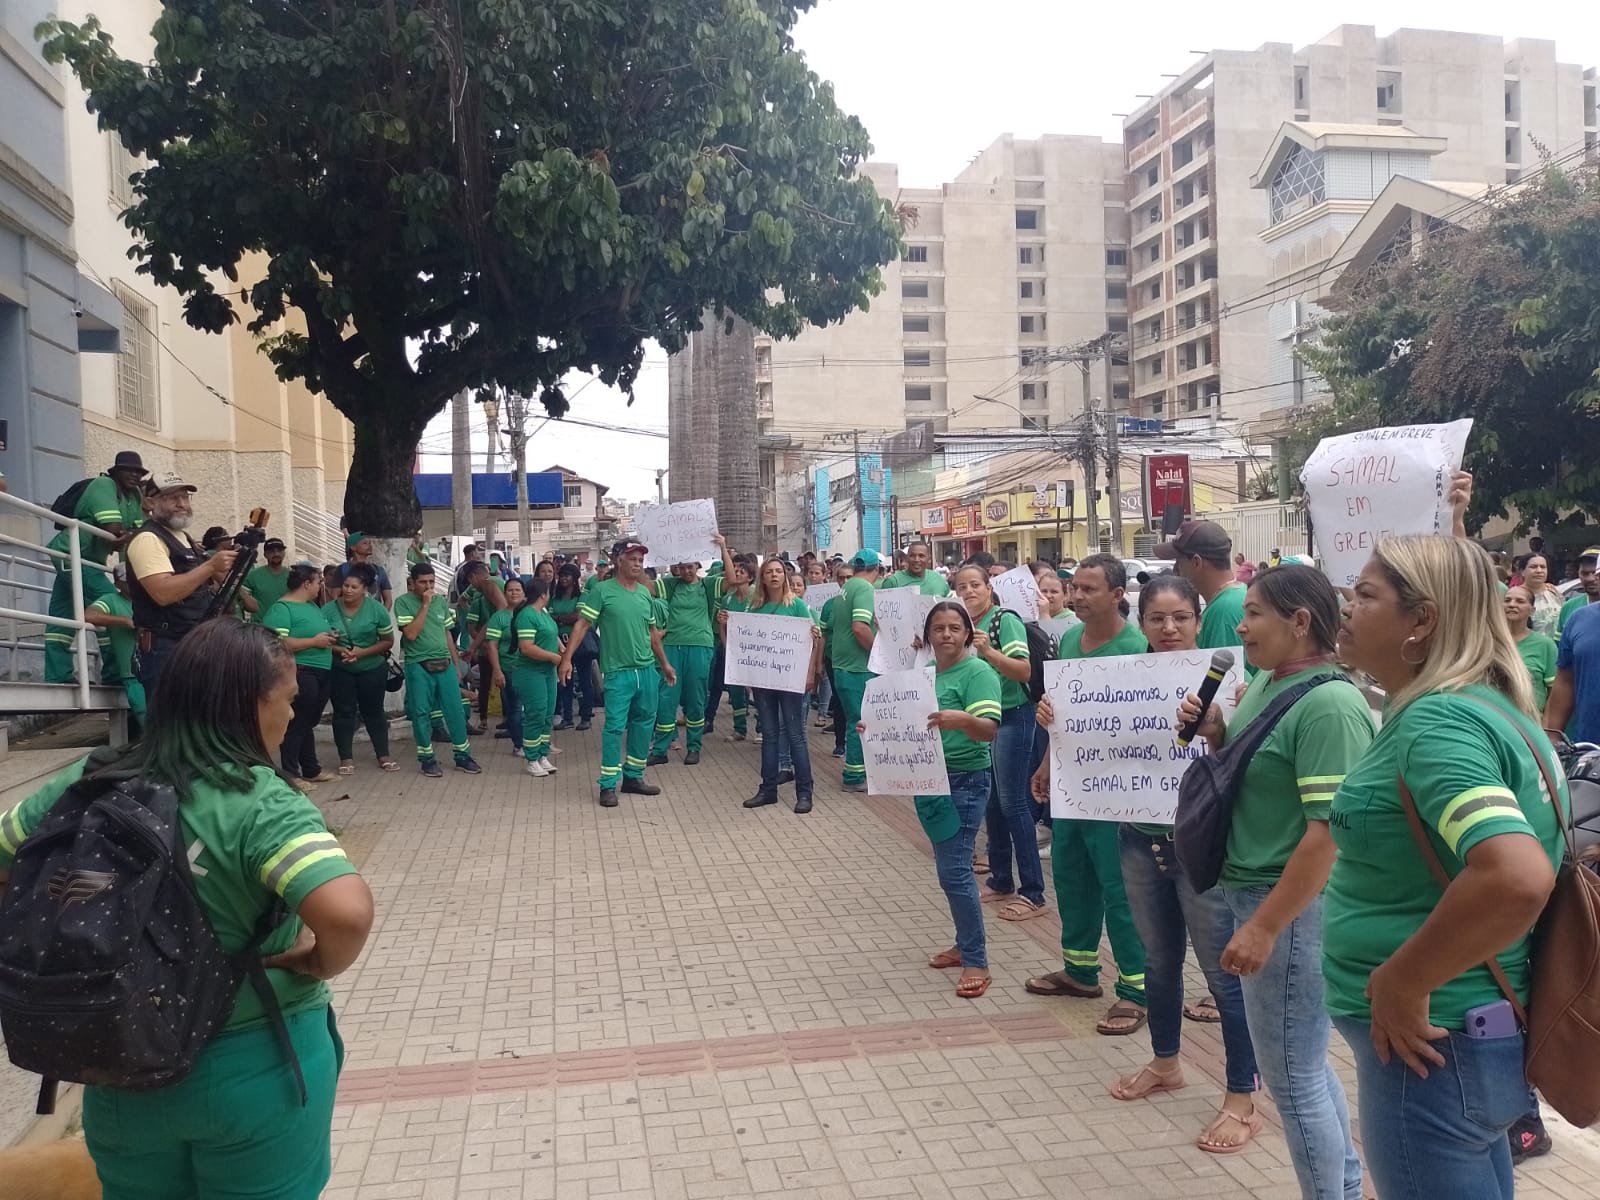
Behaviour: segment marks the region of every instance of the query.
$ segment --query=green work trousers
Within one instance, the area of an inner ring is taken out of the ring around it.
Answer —
[[[554,664],[518,668],[511,673],[510,680],[521,706],[523,750],[526,761],[535,762],[548,757],[551,747],[551,729],[557,694],[557,680]]]
[[[643,777],[659,700],[660,676],[655,666],[646,668],[609,670],[604,673],[604,722],[598,785],[603,790],[617,788],[620,778],[639,779]]]
[[[844,785],[864,784],[866,780],[864,753],[857,727],[860,719],[866,685],[874,676],[868,673],[834,669],[834,687],[839,698],[844,717],[846,733],[845,753],[842,777]]]
[[[466,707],[461,699],[459,679],[452,664],[446,659],[446,670],[435,673],[430,672],[420,663],[408,662],[404,665],[407,716],[412,723],[418,761],[427,762],[434,758],[432,733],[435,717],[442,719],[448,732],[455,757],[459,759],[471,755],[466,725]]]
[[[45,651],[45,682],[70,683],[76,681],[75,631],[62,626],[46,625],[44,633]],[[74,618],[70,568],[58,569],[53,582],[48,608],[49,615],[65,619]],[[102,570],[86,565],[80,568],[83,604],[86,608],[99,598],[113,590],[111,579]]]
[[[1145,950],[1134,923],[1122,876],[1118,823],[1111,821],[1056,819],[1052,822],[1051,856],[1054,885],[1062,930],[1064,973],[1075,982],[1091,987],[1099,985],[1102,926],[1108,934],[1118,973],[1115,989],[1117,996],[1141,1005],[1145,1004]]]
[[[322,1007],[288,1015],[285,1020],[309,1093],[303,1108],[292,1071],[269,1026],[220,1033],[202,1050],[191,1073],[177,1084],[151,1092],[87,1087],[83,1101],[83,1123],[87,1146],[101,1181],[104,1200],[318,1200],[331,1173],[331,1117],[344,1054],[330,1008]]]
[[[677,676],[673,684],[661,683],[658,702],[652,752],[663,756],[675,739],[677,714],[680,704],[685,718],[687,749],[697,753],[702,747],[713,647],[670,645],[664,647],[668,662]]]

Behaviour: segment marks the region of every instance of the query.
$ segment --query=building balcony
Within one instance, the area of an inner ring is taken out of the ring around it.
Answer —
[[[1210,165],[1213,159],[1214,147],[1207,147],[1202,150],[1196,152],[1188,162],[1180,166],[1174,166],[1171,172],[1170,182],[1174,185],[1180,184],[1201,172]]]
[[[1186,366],[1185,361],[1179,358],[1176,373],[1170,379],[1171,384],[1180,388],[1186,385],[1217,378],[1220,370],[1219,365],[1216,361],[1197,361],[1193,367]],[[1205,389],[1211,391],[1217,389]]]
[[[1197,275],[1193,283],[1185,286],[1180,276],[1175,280],[1172,300],[1173,304],[1189,303],[1209,296],[1211,303],[1206,306],[1213,315],[1217,310],[1217,278],[1202,278]]]
[[[1175,247],[1171,262],[1175,264],[1180,264],[1215,247],[1214,238],[1209,233],[1202,237],[1195,237],[1185,243],[1175,239]]]
[[[1205,124],[1212,114],[1212,97],[1207,94],[1196,97],[1191,106],[1171,119],[1170,129],[1167,135],[1169,140],[1178,140],[1185,134]]]
[[[1163,140],[1163,134],[1159,131],[1155,134],[1134,146],[1125,153],[1125,168],[1130,175],[1137,167],[1147,166],[1147,162],[1161,147]]]
[[[1132,287],[1137,288],[1150,282],[1159,277],[1169,264],[1164,255],[1162,258],[1152,261],[1147,258],[1133,266],[1129,280]]]
[[[1147,182],[1147,174],[1128,177],[1135,180],[1137,189],[1126,203],[1132,211],[1161,199],[1166,180],[1159,175],[1156,182],[1152,184]]]

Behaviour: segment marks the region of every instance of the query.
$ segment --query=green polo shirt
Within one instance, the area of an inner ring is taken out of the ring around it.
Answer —
[[[1592,602],[1590,597],[1580,588],[1576,593],[1568,598],[1562,606],[1558,614],[1557,633],[1561,632],[1573,614],[1583,609]]]
[[[281,600],[287,590],[287,577],[291,568],[285,566],[275,571],[269,566],[263,565],[254,568],[246,575],[241,585],[242,590],[249,593],[257,602],[259,606],[257,613],[252,615],[253,619],[263,620],[268,610]]]
[[[559,628],[547,611],[527,604],[514,618],[514,638],[509,636],[504,641],[501,652],[502,664],[510,657],[518,670],[529,670],[551,675],[555,670],[557,664],[547,661],[535,661],[521,652],[522,645],[531,641],[536,648],[556,653],[561,651]]]
[[[123,495],[110,475],[101,474],[92,479],[79,496],[72,514],[73,519],[104,529],[111,525],[120,524],[126,534],[138,529],[144,522],[141,499],[137,492],[130,496]],[[80,531],[79,539],[80,557],[83,562],[105,564],[111,550],[110,542]],[[48,544],[48,548],[63,553],[70,551],[66,529],[61,529]],[[54,560],[59,570],[68,569],[64,560]]]
[[[720,592],[720,581],[714,578],[703,578],[690,583],[671,576],[661,576],[656,582],[656,596],[667,604],[663,640],[665,644],[709,648],[714,647],[713,617]]]
[[[239,768],[239,788],[224,790],[196,781],[178,811],[193,870],[195,892],[224,951],[239,954],[252,942],[258,922],[281,899],[293,913],[315,889],[336,878],[357,873],[316,807],[268,767]],[[82,777],[86,759],[71,765],[9,811],[0,810],[0,870],[9,869],[23,840],[36,828],[68,788]],[[327,983],[275,968],[266,973],[285,1015],[327,1006],[332,996]],[[266,1018],[250,982],[242,983],[225,1030],[263,1025]],[[292,916],[271,933],[260,948],[264,957],[283,952],[293,946],[303,923]]]
[[[1002,714],[1002,678],[989,664],[969,654],[935,675],[936,697],[939,709],[965,712],[972,716],[999,722]],[[940,735],[947,771],[962,772],[987,770],[991,765],[991,743],[978,741],[958,730],[941,730]]]
[[[1244,771],[1236,797],[1220,881],[1227,888],[1269,887],[1275,885],[1306,831],[1308,821],[1328,821],[1334,792],[1371,744],[1374,725],[1365,699],[1356,687],[1337,680],[1312,689],[1287,712],[1257,750]],[[1250,683],[1229,724],[1229,734],[1236,737],[1279,694],[1315,676],[1339,673],[1323,664],[1277,680],[1264,670]]]
[[[1020,618],[1010,611],[1000,609],[998,627],[991,634],[997,607],[992,606],[973,622],[976,629],[990,635],[991,645],[1005,657],[1026,661],[1030,658],[1026,630]],[[1031,702],[1026,683],[1020,683],[1000,675],[1001,685],[1001,704],[1003,711],[1011,711]]]
[[[625,587],[619,580],[611,579],[598,584],[584,594],[578,608],[579,615],[598,631],[601,648],[599,662],[602,673],[652,668],[657,665],[650,634],[651,629],[660,627],[661,623],[648,581],[641,581],[633,588]]]
[[[875,629],[874,589],[872,584],[860,576],[855,576],[846,581],[839,597],[828,603],[835,604],[830,641],[831,659],[834,669],[863,674],[870,673],[869,662],[870,652],[860,644],[853,632],[853,624],[860,621]]]
[[[412,640],[401,639],[404,650],[404,660],[407,664],[450,658],[449,633],[456,625],[456,614],[444,597],[435,595],[428,598],[425,611],[421,599],[409,591],[396,598],[394,608],[396,629],[402,631],[419,618],[424,622],[423,630]]]
[[[322,607],[330,627],[341,636],[341,645],[347,648],[362,649],[376,645],[382,638],[394,636],[394,626],[389,612],[380,602],[369,595],[363,595],[362,602],[354,615],[347,613],[339,600],[330,601]],[[386,656],[374,654],[358,659],[349,665],[335,658],[334,669],[354,673],[385,669]]]
[[[1517,643],[1518,653],[1529,674],[1533,688],[1535,709],[1542,713],[1557,673],[1558,646],[1554,639],[1539,633],[1531,632]]]
[[[1535,837],[1554,867],[1564,852],[1558,817],[1523,734],[1545,755],[1553,757],[1542,730],[1497,694],[1477,685],[1461,693],[1436,692],[1422,697],[1387,719],[1366,753],[1350,770],[1333,799],[1331,825],[1338,852],[1326,892],[1323,929],[1327,1008],[1334,1015],[1371,1020],[1365,991],[1370,975],[1424,924],[1439,902],[1441,892],[1411,834],[1399,794],[1398,779],[1404,778],[1437,856],[1451,877],[1460,872],[1471,849],[1491,837],[1516,833]],[[1444,1029],[1461,1030],[1467,1009],[1499,1000],[1502,995],[1488,969],[1480,963],[1431,993],[1428,1019]],[[1497,959],[1522,1003],[1528,1000],[1528,939],[1524,935],[1501,952]],[[1564,779],[1559,764],[1547,759],[1554,778]]]
[[[1085,628],[1081,623],[1065,631],[1058,644],[1058,659],[1063,660],[1120,656],[1145,653],[1148,648],[1148,641],[1140,630],[1133,624],[1125,623],[1117,635],[1104,644],[1087,653],[1083,652],[1082,645]]]
[[[916,586],[921,595],[943,597],[952,594],[948,582],[942,575],[930,569],[920,577],[914,576],[908,571],[897,571],[885,577],[875,586],[879,589],[885,589]]]
[[[95,629],[102,660],[102,672],[105,677],[123,681],[134,678],[134,659],[137,637],[135,629],[124,627],[105,627]],[[110,616],[132,619],[133,613],[131,602],[119,593],[112,591],[101,596],[88,606]]]
[[[740,610],[762,615],[776,615],[805,618],[816,625],[816,617],[806,605],[802,597],[794,597],[786,603],[769,602],[752,609]]]
[[[314,604],[298,601],[280,600],[267,610],[263,618],[263,625],[280,637],[301,639],[314,637],[330,630],[338,631],[324,611]],[[293,655],[297,664],[312,668],[331,669],[333,661],[332,649],[328,647],[302,649]]]

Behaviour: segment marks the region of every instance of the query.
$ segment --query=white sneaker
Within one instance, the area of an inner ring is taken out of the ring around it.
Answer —
[[[547,777],[550,773],[539,761],[529,761],[526,765],[525,770],[528,775],[538,778],[542,778]]]
[[[509,749],[512,756],[519,757],[523,757],[524,751],[522,747],[518,746],[513,746]]]
[[[554,774],[559,768],[546,756],[539,761],[539,765],[544,769],[547,774]]]

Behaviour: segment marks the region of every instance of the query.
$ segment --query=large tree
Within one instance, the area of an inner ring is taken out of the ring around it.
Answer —
[[[356,443],[345,507],[353,525],[380,536],[407,537],[420,525],[410,475],[424,426],[458,390],[492,382],[539,397],[552,415],[566,410],[561,379],[580,369],[631,392],[647,339],[675,352],[708,311],[738,315],[778,337],[843,318],[880,288],[879,267],[897,253],[900,232],[891,207],[854,168],[871,149],[861,123],[844,113],[792,45],[792,25],[811,0],[164,0],[151,62],[122,59],[97,23],[46,22],[38,31],[48,58],[71,64],[102,124],[147,161],[124,219],[134,234],[138,270],[183,293],[188,323],[213,332],[247,319],[283,379],[301,379],[354,422]],[[239,263],[251,251],[266,255],[265,276],[240,282]]]
[[[1526,185],[1490,203],[1459,229],[1436,228],[1419,246],[1401,236],[1389,257],[1370,270],[1346,274],[1327,303],[1333,312],[1305,357],[1330,385],[1335,400],[1306,423],[1297,449],[1303,454],[1321,434],[1377,425],[1475,418],[1465,466],[1476,475],[1470,523],[1477,528],[1491,515],[1514,516],[1521,530],[1600,516],[1600,173],[1592,163],[1565,170],[1551,166]]]

